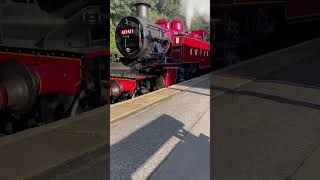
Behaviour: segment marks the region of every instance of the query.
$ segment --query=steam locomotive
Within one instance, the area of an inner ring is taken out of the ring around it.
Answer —
[[[9,0],[0,2],[0,119],[4,132],[11,133],[22,127],[28,127],[49,122],[69,116],[106,104],[108,96],[107,90],[109,69],[108,53],[106,46],[106,11],[102,4],[89,1],[74,0],[66,2],[60,1],[40,0],[34,1]]]
[[[182,20],[175,20],[171,22],[163,19],[160,19],[153,23],[148,19],[148,11],[150,5],[142,1],[135,4],[136,10],[136,16],[132,16],[124,17],[119,23],[116,29],[115,37],[118,50],[124,56],[120,58],[120,62],[112,62],[110,68],[111,78],[110,98],[113,103],[128,99],[159,89],[163,88],[184,80],[194,77],[200,73],[210,69],[210,45],[208,41],[210,33],[204,30],[196,30],[189,32],[185,32]]]

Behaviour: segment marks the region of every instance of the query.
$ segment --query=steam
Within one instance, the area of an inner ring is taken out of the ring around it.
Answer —
[[[208,22],[210,22],[210,0],[180,0],[180,5],[181,9],[180,9],[182,13],[185,17],[186,18],[187,28],[190,29],[191,27],[193,17],[197,14],[201,16]]]

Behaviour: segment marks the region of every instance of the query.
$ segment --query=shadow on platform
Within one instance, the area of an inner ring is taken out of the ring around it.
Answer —
[[[185,139],[178,144],[175,149],[167,158],[155,172],[148,179],[152,180],[175,179],[210,179],[210,138],[204,134],[201,133],[198,137],[192,134],[188,134]],[[187,139],[187,141],[184,140]]]
[[[119,142],[115,144],[110,147],[110,164],[111,166],[110,170],[111,174],[110,178],[114,180],[131,179],[135,179],[132,177],[136,171],[143,167],[148,160],[152,158],[156,158],[156,154],[167,141],[172,138],[177,138],[183,142],[179,143],[177,147],[179,149],[189,148],[193,146],[200,146],[204,148],[208,148],[208,150],[205,149],[204,151],[209,151],[209,144],[208,137],[205,138],[204,135],[198,137],[194,136],[183,129],[184,124],[172,117],[168,115],[164,114],[138,130],[134,132]],[[186,135],[190,136],[188,139],[192,140],[184,141]]]

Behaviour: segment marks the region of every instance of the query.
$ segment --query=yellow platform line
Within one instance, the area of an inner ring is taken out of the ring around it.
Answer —
[[[166,99],[174,95],[179,92],[186,90],[190,88],[194,85],[198,84],[204,81],[209,81],[210,74],[206,74],[206,75],[201,76],[178,84],[149,93],[143,96],[139,96],[139,97],[122,102],[115,104],[111,105],[110,108],[110,123],[113,123],[136,112],[154,104],[161,101]]]
[[[272,52],[258,56],[231,66],[212,72],[210,79],[211,87],[212,91],[211,92],[211,101],[215,98],[221,95],[225,94],[225,91],[213,88],[218,87],[223,88],[227,90],[235,90],[243,86],[256,81],[260,77],[265,77],[269,74],[277,71],[283,68],[286,68],[292,65],[308,59],[308,56],[313,53],[318,53],[318,45],[320,42],[320,38],[314,39],[292,46]],[[241,69],[239,68],[248,69],[245,71],[247,75],[242,76],[229,74],[228,71],[231,71],[235,69]],[[308,52],[306,53],[301,50],[301,47],[307,47]],[[291,57],[288,54],[288,52],[295,52],[296,54]],[[256,66],[257,63],[261,66]]]

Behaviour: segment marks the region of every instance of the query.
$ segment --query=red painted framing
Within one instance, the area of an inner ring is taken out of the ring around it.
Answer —
[[[17,60],[25,64],[39,76],[40,80],[40,88],[39,95],[44,96],[50,94],[59,93],[63,93],[72,96],[76,95],[78,92],[79,86],[81,82],[82,76],[81,66],[82,66],[80,58],[59,57],[53,56],[40,55],[19,53],[13,52],[0,52],[0,63],[12,59]]]
[[[214,9],[218,8],[229,7],[232,5],[256,5],[279,4],[283,4],[286,10],[286,15],[288,19],[295,18],[319,17],[320,17],[320,1],[318,0],[234,0],[232,3],[228,4],[211,4],[213,8]]]
[[[190,37],[186,35],[175,35],[171,38],[173,38],[172,53],[172,58],[174,62],[189,63],[194,63],[199,64],[200,69],[201,68],[210,68],[210,43],[208,42],[202,41],[198,39]]]

